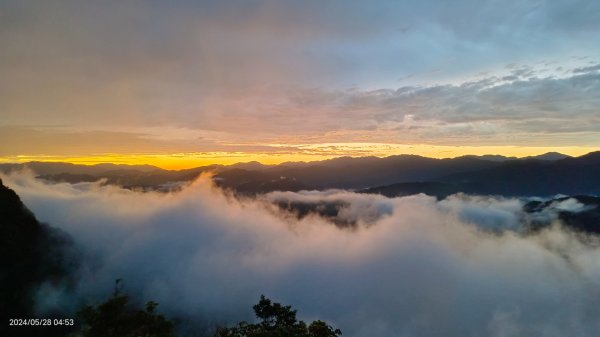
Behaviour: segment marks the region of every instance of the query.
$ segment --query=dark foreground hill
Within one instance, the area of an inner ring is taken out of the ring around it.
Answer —
[[[39,316],[35,311],[34,304],[35,292],[41,284],[47,282],[56,284],[63,283],[68,286],[68,275],[74,262],[66,253],[71,242],[65,234],[44,224],[38,222],[34,215],[26,208],[14,191],[4,186],[0,179],[0,304],[0,315],[2,322],[0,329],[0,336],[60,336],[65,332],[60,327],[44,328],[25,327],[21,326],[13,327],[9,326],[9,319],[22,318],[35,318]],[[61,313],[47,312],[44,317],[51,317]]]

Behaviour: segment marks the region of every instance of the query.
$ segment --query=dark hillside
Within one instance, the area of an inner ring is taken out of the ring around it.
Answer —
[[[44,224],[39,223],[34,216],[24,205],[16,193],[2,184],[0,179],[0,304],[0,316],[3,322],[0,328],[0,336],[12,336],[43,335],[35,333],[37,329],[29,327],[8,327],[8,320],[16,318],[37,318],[38,314],[34,310],[34,294],[37,288],[44,282],[57,283],[68,281],[68,272],[73,266],[74,262],[67,257],[67,250],[71,242],[65,234]],[[44,331],[44,336],[60,335],[60,328],[40,328],[39,332]],[[44,317],[49,317],[54,313],[46,313]]]

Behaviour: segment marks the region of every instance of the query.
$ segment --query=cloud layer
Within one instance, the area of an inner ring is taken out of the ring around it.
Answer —
[[[294,306],[304,319],[324,319],[340,327],[346,336],[597,336],[600,332],[600,322],[597,311],[600,280],[600,251],[598,239],[576,236],[556,226],[535,234],[524,234],[522,224],[527,221],[518,200],[455,196],[440,202],[423,195],[391,199],[373,195],[362,195],[341,191],[271,194],[262,199],[238,201],[214,189],[207,179],[201,179],[179,192],[171,194],[143,193],[93,184],[47,185],[26,175],[14,175],[1,178],[22,197],[38,218],[66,231],[81,245],[84,258],[76,298],[91,300],[104,298],[110,293],[114,278],[124,278],[126,290],[142,300],[154,299],[171,315],[207,322],[230,322],[251,318],[251,306],[261,294]],[[343,216],[359,219],[355,229],[341,229],[316,214],[299,219],[277,210],[272,200],[341,201],[348,206]],[[47,290],[40,296],[46,306],[55,300],[62,305],[73,296]]]

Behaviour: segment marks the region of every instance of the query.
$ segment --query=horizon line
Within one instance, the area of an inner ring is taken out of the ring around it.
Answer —
[[[93,166],[106,164],[128,166],[149,166],[164,170],[174,171],[181,170],[212,166],[223,166],[227,167],[236,165],[257,163],[263,166],[276,166],[288,164],[308,164],[346,158],[356,159],[365,158],[373,158],[384,159],[392,157],[411,156],[438,160],[453,159],[468,157],[482,158],[483,157],[501,157],[511,160],[515,160],[541,156],[552,153],[563,155],[572,158],[576,158],[588,155],[596,152],[600,152],[600,149],[593,149],[593,150],[575,155],[564,153],[556,150],[552,151],[543,151],[538,154],[517,156],[519,155],[509,155],[497,153],[475,154],[461,154],[454,156],[440,157],[411,153],[400,153],[384,155],[369,154],[367,155],[344,155],[334,156],[312,160],[291,160],[272,163],[259,160],[258,158],[250,160],[244,160],[226,163],[220,163],[214,162],[198,165],[182,167],[171,167],[152,163],[152,160],[144,161],[139,161],[140,157],[149,159],[154,158],[160,159],[169,158],[181,158],[183,154],[106,154],[95,156],[84,157],[72,156],[65,156],[61,159],[55,158],[60,156],[15,156],[24,160],[6,160],[7,158],[0,157],[0,165],[9,164],[15,165],[33,163],[58,163],[88,166]],[[104,160],[108,158],[118,159],[116,160]],[[135,160],[129,162],[127,158]],[[229,159],[237,157],[232,155]]]

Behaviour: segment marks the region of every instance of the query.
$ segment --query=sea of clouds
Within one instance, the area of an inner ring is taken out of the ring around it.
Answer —
[[[573,233],[560,226],[555,213],[537,214],[551,225],[540,231],[530,231],[527,226],[533,216],[523,211],[523,200],[461,195],[455,195],[440,201],[425,195],[393,198],[342,191],[276,192],[255,198],[238,199],[214,187],[209,177],[202,177],[179,191],[170,193],[132,191],[99,183],[67,184],[47,184],[26,173],[1,176],[5,184],[16,191],[38,219],[62,230],[74,239],[81,263],[75,272],[78,280],[75,289],[67,290],[55,285],[46,285],[40,289],[38,303],[41,309],[56,307],[76,309],[80,303],[103,301],[112,293],[115,278],[123,278],[123,290],[139,301],[156,300],[160,311],[179,319],[181,330],[192,331],[206,325],[252,320],[252,308],[261,294],[298,309],[300,318],[305,320],[322,319],[341,329],[347,337],[436,336],[600,336],[600,241],[594,237]],[[299,218],[276,206],[280,202],[336,202],[344,206],[336,216],[354,223],[348,227],[334,226],[330,220],[316,213]],[[582,209],[573,198],[556,205],[556,209]]]

